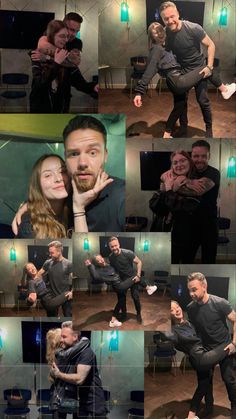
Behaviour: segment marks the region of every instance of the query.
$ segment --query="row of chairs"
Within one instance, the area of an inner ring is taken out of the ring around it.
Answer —
[[[30,419],[30,409],[28,405],[29,401],[31,400],[32,394],[31,390],[25,389],[12,388],[4,390],[4,399],[9,403],[4,411],[4,419],[10,419],[18,416],[22,419]],[[46,418],[53,417],[53,414],[49,407],[50,397],[50,389],[38,389],[36,397],[36,401],[39,406],[38,410],[39,418]],[[128,419],[136,418],[137,417],[141,419],[144,418],[144,411],[143,407],[133,407],[128,410]],[[143,404],[144,402],[144,391],[139,390],[135,390],[130,392],[130,400],[133,402]],[[14,408],[10,403],[8,398],[14,395],[21,396],[23,401],[24,406],[20,407],[16,405]],[[110,410],[110,404],[111,394],[109,390],[104,390],[104,393],[107,409],[108,414]]]

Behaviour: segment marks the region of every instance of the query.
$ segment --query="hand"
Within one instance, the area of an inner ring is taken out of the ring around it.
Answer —
[[[99,84],[96,84],[94,87],[94,90],[97,94],[99,91]]]
[[[73,50],[69,52],[68,57],[68,61],[77,67],[80,65],[81,61],[81,54],[77,49],[75,53]]]
[[[172,190],[175,192],[179,190],[181,187],[182,186],[186,184],[187,180],[186,176],[182,175],[178,176],[175,180],[174,178]]]
[[[21,223],[21,219],[23,214],[28,211],[28,207],[27,203],[23,203],[19,208],[12,222],[12,230],[15,235],[19,234],[18,233],[18,227]]]
[[[162,174],[161,179],[164,184],[166,192],[167,191],[172,190],[174,181],[176,178],[177,177],[173,174],[172,170],[168,170],[168,171]]]
[[[224,349],[226,351],[228,351],[228,355],[231,355],[236,353],[236,348],[234,344],[232,343],[228,344]]]
[[[57,48],[55,52],[54,59],[54,61],[58,64],[62,64],[65,59],[67,58],[68,54],[69,54],[67,50],[63,49],[61,49]]]
[[[86,266],[90,266],[91,265],[91,261],[88,259],[87,258],[84,262]]]
[[[69,291],[65,293],[65,298],[66,296],[67,300],[71,300],[73,297],[73,292],[71,291]]]
[[[141,107],[142,105],[142,99],[140,95],[136,95],[134,98],[133,102],[136,107]]]
[[[74,179],[72,179],[73,195],[73,212],[75,213],[79,212],[84,211],[85,207],[90,204],[90,203],[96,199],[100,191],[101,191],[109,184],[113,182],[113,179],[109,178],[108,177],[107,173],[105,173],[101,168],[98,174],[96,182],[93,188],[94,189],[89,190],[85,192],[79,192],[77,189]]]
[[[60,372],[60,371],[56,364],[54,363],[56,362],[53,362],[50,370],[50,375],[55,378],[57,378],[59,376]]]
[[[203,74],[203,78],[205,78],[209,77],[212,73],[212,72],[207,66],[203,68],[199,73],[199,74]]]
[[[46,61],[46,55],[39,51],[39,50],[35,50],[31,52],[31,59],[34,61]]]
[[[204,186],[204,179],[192,179],[192,180],[186,183],[187,187],[192,190],[199,194],[202,193],[202,183]]]
[[[140,282],[140,277],[136,275],[132,280],[134,281],[134,283]]]

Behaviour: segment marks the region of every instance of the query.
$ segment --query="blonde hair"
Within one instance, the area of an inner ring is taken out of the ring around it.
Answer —
[[[35,238],[39,238],[41,239],[50,237],[53,238],[61,238],[66,237],[66,230],[64,225],[56,219],[56,215],[50,204],[48,200],[44,195],[42,191],[40,179],[42,165],[45,160],[50,157],[57,157],[61,160],[62,164],[65,164],[64,160],[58,155],[52,154],[47,154],[49,155],[44,155],[38,159],[33,168],[31,176],[29,185],[28,208],[30,215],[31,222],[33,230],[35,234]],[[65,204],[64,209],[63,220],[67,220],[67,207]]]
[[[57,329],[52,329],[47,332],[46,337],[46,359],[49,365],[51,365],[55,360],[55,351],[60,347],[61,335],[61,328],[55,328]]]
[[[162,45],[165,40],[166,36],[166,33],[164,28],[161,24],[157,22],[154,22],[150,24],[148,28],[148,42],[149,50],[153,45],[154,44],[160,44]]]
[[[205,276],[203,276],[205,275],[199,272],[194,272],[192,273],[188,276],[187,281],[188,283],[194,280],[198,280],[201,283],[207,285],[207,281]]]

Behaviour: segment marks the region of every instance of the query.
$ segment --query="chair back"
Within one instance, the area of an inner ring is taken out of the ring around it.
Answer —
[[[154,273],[155,276],[162,277],[167,277],[169,276],[169,272],[168,271],[160,270],[155,270]]]
[[[130,400],[136,402],[144,403],[144,391],[136,390],[134,390],[130,392]]]
[[[51,394],[50,389],[38,389],[36,397],[37,404],[45,404],[49,403],[51,396]]]
[[[138,75],[142,75],[144,72],[146,68],[147,64],[147,56],[143,56],[139,55],[141,56],[134,56],[130,58],[130,63],[133,68],[133,74]]]
[[[28,84],[29,80],[29,76],[28,74],[20,73],[6,73],[2,75],[2,82],[3,84],[14,85],[23,85]]]
[[[219,217],[218,220],[218,226],[219,230],[226,230],[230,229],[231,220],[228,218],[223,217]]]

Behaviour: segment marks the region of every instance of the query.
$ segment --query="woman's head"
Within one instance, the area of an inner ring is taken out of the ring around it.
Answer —
[[[100,267],[105,265],[105,261],[103,257],[99,254],[95,255],[94,255],[91,262],[92,262],[93,265],[97,267]]]
[[[57,329],[52,329],[47,332],[46,337],[46,358],[48,363],[51,364],[55,361],[55,352],[61,345],[61,328],[55,328]]]
[[[33,263],[26,263],[24,267],[26,273],[30,276],[31,276],[31,277],[36,275],[37,273],[37,269]]]
[[[183,319],[183,313],[182,309],[177,301],[172,300],[171,303],[171,320],[172,324],[176,324],[181,322]]]
[[[164,28],[161,24],[157,22],[152,22],[148,28],[148,34],[149,44],[160,44],[162,45],[165,41],[166,37],[166,33]]]
[[[67,198],[70,187],[70,181],[66,169],[64,160],[60,156],[51,154],[52,155],[44,155],[38,159],[33,168],[29,185],[29,189],[28,208],[31,215],[31,221],[35,232],[39,234],[39,224],[41,224],[41,230],[45,230],[45,233],[37,236],[39,238],[52,237],[56,238],[65,236],[65,231],[56,232],[61,229],[60,225],[56,223],[56,214],[53,209],[56,204],[63,203],[66,198]],[[50,229],[46,232],[49,226],[47,222],[53,227],[56,227],[50,231]]]
[[[177,150],[171,154],[171,167],[173,171],[177,176],[184,175],[189,177],[193,170],[193,163],[190,156],[186,151],[182,150]]]
[[[69,38],[67,29],[65,23],[59,20],[53,20],[48,23],[48,24],[46,32],[48,41],[55,46],[60,49],[64,48]]]

